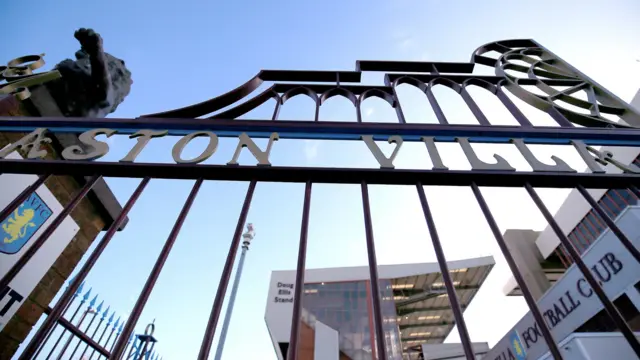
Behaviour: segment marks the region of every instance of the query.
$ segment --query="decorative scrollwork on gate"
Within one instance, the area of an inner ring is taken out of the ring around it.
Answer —
[[[0,95],[5,94],[10,94],[21,100],[27,100],[30,96],[29,87],[42,84],[62,77],[57,70],[36,74],[33,72],[45,65],[44,54],[38,55],[29,55],[16,58],[10,61],[5,65],[0,66]]]
[[[557,120],[564,118],[570,123],[565,125],[575,124],[587,127],[631,127],[611,120],[605,116],[610,115],[622,118],[631,126],[640,126],[640,115],[619,99],[562,60],[554,54],[531,40],[509,40],[487,44],[477,49],[474,53],[473,60],[478,63],[494,67],[496,75],[505,78],[503,84],[515,95],[528,104],[548,113]],[[494,50],[502,55],[497,59],[491,58],[483,55]],[[531,92],[524,86],[534,86],[544,94]],[[584,114],[567,108],[566,104],[585,110]],[[575,96],[579,91],[585,91],[587,99],[581,99]],[[523,75],[523,77],[515,76],[508,70]],[[556,87],[566,87],[560,90]]]
[[[289,99],[297,95],[307,95],[314,101],[316,110],[314,120],[318,122],[319,107],[331,96],[343,96],[356,106],[357,121],[362,122],[360,105],[365,98],[375,96],[387,101],[396,111],[399,123],[406,123],[396,92],[396,87],[402,84],[408,84],[416,87],[424,93],[440,124],[445,125],[450,123],[433,94],[432,88],[436,85],[444,85],[459,94],[472,112],[479,125],[492,125],[465,88],[471,85],[477,85],[496,96],[523,128],[534,126],[503,91],[505,87],[517,97],[532,106],[549,114],[562,127],[572,127],[576,125],[588,127],[640,127],[640,114],[631,107],[534,41],[525,39],[498,41],[483,45],[474,51],[470,62],[357,61],[355,71],[297,71],[263,70],[243,85],[225,94],[197,104],[182,108],[143,116],[144,117],[236,119],[272,99],[277,100],[271,120],[277,120],[280,108]],[[361,77],[363,71],[385,72],[385,85],[360,85]],[[474,75],[475,65],[493,66],[496,76]],[[241,103],[266,81],[276,82],[259,94]],[[542,94],[529,91],[525,86],[536,86]],[[492,50],[501,55],[497,58],[486,56]],[[586,91],[586,99],[574,96],[581,91]],[[625,123],[618,123],[608,117],[622,118]],[[514,76],[511,72],[522,73],[523,77]],[[228,106],[232,108],[218,112]],[[580,109],[571,108],[568,104]]]

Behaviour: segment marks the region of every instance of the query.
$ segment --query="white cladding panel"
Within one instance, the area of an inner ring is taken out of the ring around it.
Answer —
[[[338,360],[340,351],[339,346],[339,336],[337,331],[319,321],[315,321],[315,333],[314,360]]]
[[[636,359],[637,357],[622,334],[618,333],[574,333],[560,343],[560,351],[564,360],[597,360],[606,359],[617,360]],[[538,360],[552,360],[553,358],[549,353]],[[640,333],[636,333],[636,337],[640,338]]]

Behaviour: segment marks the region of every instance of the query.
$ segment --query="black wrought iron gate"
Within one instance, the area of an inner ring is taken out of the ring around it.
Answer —
[[[405,185],[415,186],[425,217],[463,346],[468,360],[475,357],[423,185],[470,186],[554,358],[562,359],[558,346],[529,289],[505,244],[502,234],[482,194],[481,187],[520,187],[526,190],[621,332],[640,358],[640,343],[538,195],[536,188],[576,188],[637,261],[640,253],[586,188],[628,189],[639,199],[640,168],[623,165],[623,174],[606,174],[598,164],[614,163],[615,159],[592,148],[599,145],[640,146],[640,116],[638,112],[533,40],[510,40],[491,43],[476,49],[470,62],[452,63],[377,61],[358,61],[355,71],[298,71],[264,70],[243,85],[225,94],[204,102],[183,108],[133,119],[49,118],[0,117],[0,132],[32,132],[24,140],[0,151],[0,173],[39,174],[39,180],[28,187],[2,211],[0,218],[6,217],[52,174],[84,176],[88,179],[83,187],[41,236],[0,281],[0,290],[7,285],[42,246],[48,237],[101,177],[141,178],[140,184],[27,346],[19,359],[31,359],[61,316],[76,292],[150,181],[154,179],[191,179],[195,182],[118,339],[111,351],[103,349],[99,352],[109,359],[121,359],[125,354],[127,343],[204,180],[248,181],[249,185],[202,340],[198,359],[208,359],[246,218],[257,184],[264,181],[306,183],[305,189],[290,340],[287,359],[296,359],[299,346],[301,307],[312,184],[323,183],[359,184],[361,189],[372,292],[379,295],[375,246],[370,209],[368,186],[372,184]],[[412,141],[425,143],[435,168],[428,170],[405,170],[393,168],[392,159],[378,158],[381,169],[352,169],[274,166],[269,163],[267,151],[256,148],[251,138],[267,138],[274,142],[278,137],[293,139],[388,141],[393,142]],[[181,147],[173,150],[177,164],[138,163],[133,161],[148,139],[166,134],[184,136],[183,146],[193,137],[206,136],[213,143],[220,137],[239,137],[239,148],[248,147],[258,160],[259,166],[242,166],[233,161],[226,165],[197,164],[213,153],[209,147],[198,159],[186,160],[180,158]],[[39,145],[49,132],[86,133],[88,138],[101,134],[135,134],[140,144],[121,162],[91,162],[105,153],[76,151],[64,160],[12,160],[4,158],[8,152],[21,148],[28,158],[38,158]],[[438,120],[438,124],[412,124],[406,122],[395,88],[404,82],[413,85],[423,91]],[[528,152],[526,144],[572,144],[582,156],[591,171],[580,173],[559,164],[545,165]],[[518,172],[500,161],[494,164],[486,163],[475,157],[470,143],[512,143],[533,167],[533,172]],[[458,93],[469,107],[478,125],[450,125],[433,94],[432,87],[437,84],[445,85]],[[471,85],[480,86],[496,96],[518,122],[519,126],[493,126],[465,89]],[[289,98],[304,93],[316,102],[315,122],[278,121],[279,109]],[[337,95],[348,98],[357,109],[357,123],[320,121],[318,108],[326,99]],[[447,170],[439,157],[434,142],[458,142],[472,164],[472,171]],[[397,118],[386,123],[365,123],[362,118],[361,103],[367,97],[380,97],[396,110]],[[549,114],[558,124],[554,127],[535,127],[504,93],[505,88],[526,102]],[[267,120],[233,120],[271,99],[277,100],[272,118]],[[378,86],[357,85],[364,71],[385,72],[385,84]],[[384,339],[380,297],[373,296],[375,336]],[[267,80],[275,82],[267,90],[225,111],[210,115],[245,98]],[[496,76],[473,75],[474,66],[493,66]],[[573,112],[557,104],[563,101],[587,110],[589,114]],[[386,359],[385,341],[376,341],[378,359]],[[540,95],[526,91],[524,85],[534,85],[547,95]],[[571,94],[583,90],[588,93],[588,100],[577,99]],[[488,51],[496,51],[502,55],[497,59],[484,56]],[[618,116],[623,122],[611,122],[606,115]],[[521,79],[511,75],[512,70],[524,74]],[[558,91],[554,86],[569,87]]]

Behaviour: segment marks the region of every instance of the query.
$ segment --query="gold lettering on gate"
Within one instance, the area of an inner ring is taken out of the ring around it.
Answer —
[[[203,162],[216,152],[218,144],[218,135],[209,131],[198,131],[183,136],[172,148],[172,157],[177,164],[195,164]],[[62,150],[62,155],[65,160],[95,160],[106,155],[109,150],[108,144],[94,138],[99,135],[113,136],[117,130],[100,128],[87,131],[78,136],[82,146],[72,145]],[[570,144],[575,148],[592,173],[604,173],[605,171],[600,165],[613,165],[625,173],[640,174],[640,167],[633,164],[625,164],[615,158],[611,151],[598,150],[580,140],[571,140]],[[48,152],[41,145],[51,143],[51,139],[44,137],[48,129],[39,128],[15,142],[0,150],[0,160],[15,151],[20,150],[27,152],[27,159],[44,158]],[[249,135],[242,133],[238,136],[238,143],[231,159],[226,165],[230,166],[239,165],[238,160],[242,149],[246,147],[258,162],[257,166],[271,166],[269,159],[273,145],[279,138],[278,132],[270,133],[269,141],[265,150],[261,150]],[[556,164],[550,165],[543,163],[536,158],[523,140],[515,138],[509,140],[519,151],[535,172],[559,172],[576,173],[565,161],[554,155],[550,157]],[[471,171],[495,170],[500,171],[517,171],[504,158],[496,154],[492,155],[497,162],[492,164],[480,160],[466,137],[455,138],[472,167]],[[405,140],[399,135],[390,136],[387,141],[397,146],[388,158],[376,144],[372,135],[362,135],[361,138],[382,169],[394,169],[394,161]],[[137,139],[137,143],[120,162],[133,163],[139,154],[152,139],[167,136],[168,130],[140,130],[129,136],[130,139]],[[187,160],[181,158],[182,150],[194,137],[209,136],[209,144],[202,154],[193,159]],[[421,137],[420,139],[425,145],[433,166],[432,170],[447,171],[448,167],[444,164],[436,146],[434,137]]]

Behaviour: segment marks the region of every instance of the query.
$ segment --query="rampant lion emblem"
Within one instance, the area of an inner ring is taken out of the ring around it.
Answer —
[[[20,215],[19,210],[25,205],[21,205],[19,208],[14,211],[13,215],[9,217],[7,223],[3,224],[2,229],[10,236],[4,238],[3,242],[9,244],[25,236],[28,228],[37,226],[32,222],[34,217],[35,213],[33,209],[25,209]]]
[[[524,354],[519,342],[518,341],[514,339],[513,341],[513,345],[515,350],[517,354],[521,356],[524,355]]]
[[[81,49],[75,53],[76,60],[66,59],[57,64],[54,69],[60,72],[61,78],[46,83],[45,85],[55,100],[64,115],[68,117],[93,117],[102,118],[115,111],[129,93],[133,82],[131,77],[131,73],[126,67],[124,61],[104,52],[102,39],[99,34],[90,29],[82,28],[76,31],[74,35],[81,45]]]

